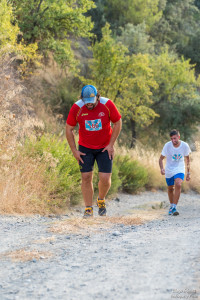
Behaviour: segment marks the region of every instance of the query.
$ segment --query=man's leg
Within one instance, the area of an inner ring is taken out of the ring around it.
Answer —
[[[168,185],[168,195],[170,203],[171,204],[175,203],[174,202],[174,185],[170,185],[169,187]]]
[[[112,165],[113,162],[110,159],[107,151],[103,152],[101,151],[104,149],[101,149],[98,154],[97,153],[96,160],[98,165],[99,171],[99,184],[98,182],[99,194],[97,200],[97,204],[99,208],[98,214],[101,216],[106,216],[106,209],[105,198],[109,190],[111,185]]]
[[[112,173],[105,173],[99,172],[99,181],[98,185],[99,191],[99,195],[98,199],[102,199],[101,200],[105,199],[106,196],[111,186],[111,177]]]
[[[82,179],[81,190],[82,188],[82,193],[86,208],[88,206],[92,206],[93,204],[93,195],[94,193],[92,180],[93,178],[93,173],[92,171],[90,172],[83,172],[81,173]]]
[[[180,178],[176,178],[175,181],[175,187],[174,200],[174,204],[176,204],[177,206],[180,197],[181,191],[181,187],[183,180]]]
[[[86,208],[85,206],[84,218],[88,217],[93,216],[93,206],[92,208],[93,202],[93,193],[94,195],[92,179],[93,179],[93,173],[94,159],[93,150],[79,145],[79,150],[87,155],[82,155],[82,160],[83,158],[84,163],[78,163],[80,164],[80,168],[82,181],[81,188],[84,201]]]
[[[175,184],[174,201],[173,206],[172,215],[176,216],[180,214],[179,213],[177,210],[177,205],[180,197],[181,191],[181,186],[184,178],[184,174],[180,173],[181,174],[178,174],[174,176],[175,178]],[[183,178],[180,178],[181,177]]]
[[[111,184],[111,173],[107,173],[99,172],[99,181],[98,185],[99,191],[99,195],[97,199],[97,204],[99,208],[98,214],[101,216],[106,216],[106,207],[105,198],[110,188]]]

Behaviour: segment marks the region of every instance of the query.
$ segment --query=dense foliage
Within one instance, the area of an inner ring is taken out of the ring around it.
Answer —
[[[20,57],[22,71],[24,63],[37,62],[39,58],[53,56],[56,61],[67,73],[67,78],[57,83],[51,97],[48,92],[49,102],[58,113],[62,113],[66,116],[73,100],[78,95],[83,84],[90,83],[95,84],[103,96],[108,97],[116,103],[123,116],[125,142],[129,139],[128,146],[134,146],[137,139],[145,143],[151,136],[161,138],[173,127],[177,127],[181,131],[183,138],[188,139],[198,128],[200,117],[199,75],[200,65],[200,54],[199,50],[200,32],[200,6],[198,0],[130,0],[126,1],[118,0],[80,0],[76,1],[54,0],[0,0],[0,54],[15,53]],[[87,43],[81,45],[80,38],[87,39],[91,46],[90,50],[84,49],[85,53],[89,53],[83,61],[74,55],[75,41],[79,41],[80,48],[86,47]]]
[[[39,50],[44,54],[50,51],[54,54],[55,59],[62,67],[67,66],[73,67],[75,62],[72,49],[71,48],[71,41],[68,36],[79,37],[89,37],[92,26],[90,18],[83,15],[94,6],[93,1],[89,0],[70,1],[60,0],[57,1],[53,0],[32,0],[28,1],[24,0],[12,0],[11,2],[15,10],[15,16],[23,38],[26,44],[37,43]]]
[[[12,6],[5,0],[0,0],[0,58],[4,58],[13,53],[19,58],[21,59],[20,71],[25,74],[27,65],[30,67],[30,62],[35,62],[33,63],[38,64],[40,58],[37,52],[38,47],[36,43],[31,43],[26,45],[23,37],[19,43],[18,38],[20,31],[17,23],[15,21],[15,17],[13,13]]]

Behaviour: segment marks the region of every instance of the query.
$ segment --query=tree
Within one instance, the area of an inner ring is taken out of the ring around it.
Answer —
[[[152,130],[158,129],[161,134],[164,135],[169,132],[170,129],[175,128],[179,129],[181,131],[183,138],[187,140],[196,129],[199,124],[200,116],[200,96],[197,89],[199,84],[195,77],[194,66],[191,65],[189,60],[185,60],[182,56],[181,60],[175,55],[166,51],[158,56],[152,57],[151,66],[153,70],[155,79],[158,84],[159,88],[153,91],[153,104],[151,107],[160,117],[155,119],[151,127]]]
[[[64,0],[11,0],[11,2],[15,8],[15,15],[22,33],[24,41],[28,44],[36,42],[40,51],[44,54],[49,51],[52,51],[57,62],[64,67],[68,65],[72,67],[75,62],[73,58],[73,54],[71,47],[70,37],[88,37],[92,28],[92,23],[90,17],[85,17],[85,13],[94,6],[93,0],[77,0],[79,1],[72,0],[68,1]]]
[[[1,51],[2,53],[8,44],[13,50],[17,40],[17,35],[19,32],[19,28],[16,23],[15,25],[11,24],[13,23],[12,7],[8,4],[6,0],[0,0],[0,45]]]
[[[187,58],[191,58],[193,63],[198,63],[198,67],[200,67],[199,41],[200,15],[200,11],[197,6],[197,3],[195,6],[194,0],[167,0],[165,7],[163,4],[163,15],[159,22],[155,23],[151,30],[150,34],[157,42],[157,48],[159,48],[166,44],[170,46],[170,48],[178,52],[180,56],[183,55]]]
[[[125,77],[126,71],[125,66],[126,56],[127,52],[128,54],[128,49],[120,43],[118,43],[112,38],[109,24],[105,24],[107,25],[102,29],[102,38],[100,42],[96,42],[91,48],[93,55],[93,59],[91,61],[89,66],[92,72],[91,79],[101,91],[102,94],[109,95],[109,97],[115,101],[117,97],[117,95],[121,93],[121,78]]]
[[[111,24],[111,28],[117,31],[120,26],[123,27],[128,23],[135,25],[145,22],[149,30],[155,22],[158,22],[162,15],[162,11],[159,11],[158,7],[159,5],[159,0],[128,0],[124,1],[118,0],[106,0],[105,5],[105,13],[106,21]]]
[[[148,55],[144,55],[140,54],[136,55],[128,55],[128,49],[120,43],[118,43],[112,38],[108,23],[102,31],[103,36],[101,41],[94,44],[92,48],[93,54],[93,59],[90,65],[91,73],[91,77],[87,79],[81,78],[84,83],[90,83],[96,85],[99,89],[102,95],[111,99],[116,103],[123,115],[124,121],[130,124],[131,131],[132,133],[131,146],[134,146],[136,138],[136,134],[137,128],[150,124],[157,115],[150,106],[152,103],[152,89],[156,88],[157,84],[153,78],[153,73],[150,67],[150,63]]]
[[[20,67],[19,68],[22,74],[27,73],[27,65],[33,62],[38,63],[39,57],[37,54],[37,44],[33,43],[26,45],[22,38],[21,42],[18,42],[18,37],[20,33],[20,30],[17,24],[13,15],[13,10],[12,5],[8,4],[6,0],[0,0],[0,59],[7,57],[12,54],[18,55],[21,61]]]
[[[94,0],[96,7],[93,8],[86,13],[86,16],[91,16],[92,22],[94,22],[94,26],[92,31],[94,34],[96,38],[97,36],[97,38],[99,42],[102,37],[102,29],[105,25],[106,24],[105,13],[105,1],[107,0]]]
[[[128,47],[129,51],[130,54],[135,53],[133,54],[143,53],[141,54],[150,53],[154,53],[154,42],[146,31],[146,27],[145,23],[137,24],[139,25],[135,25],[128,23],[130,24],[126,24],[124,28],[121,28],[121,32],[120,36],[117,36],[117,41],[121,42],[123,44]]]

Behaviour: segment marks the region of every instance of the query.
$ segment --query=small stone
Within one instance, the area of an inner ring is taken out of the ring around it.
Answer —
[[[117,196],[114,200],[118,202],[120,202],[120,200]]]
[[[119,236],[120,234],[120,232],[118,231],[116,231],[111,234],[114,236]]]

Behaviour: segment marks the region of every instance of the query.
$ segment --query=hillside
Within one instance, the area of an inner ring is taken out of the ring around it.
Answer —
[[[33,107],[33,103],[32,99],[28,96],[28,92],[20,79],[19,74],[10,61],[6,61],[0,65],[1,70],[0,77],[0,108],[1,112],[0,119],[0,132],[1,146],[0,159],[5,161],[10,158],[10,154],[12,156],[14,150],[20,141],[26,136],[30,136],[34,130],[39,129],[43,129],[44,125],[42,121],[38,119],[35,112]]]

